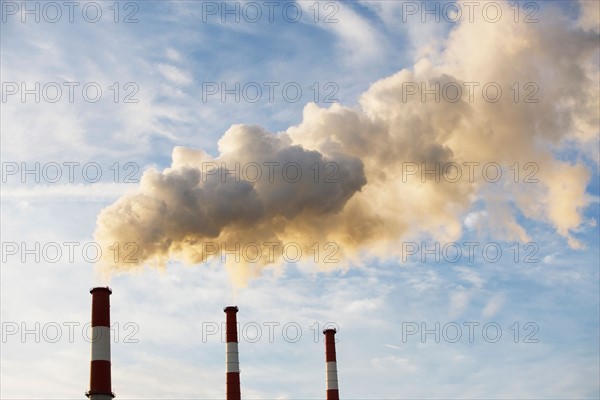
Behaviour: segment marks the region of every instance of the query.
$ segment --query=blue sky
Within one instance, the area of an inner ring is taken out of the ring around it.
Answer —
[[[310,257],[269,266],[240,286],[233,278],[244,265],[225,265],[218,259],[190,265],[171,252],[165,266],[114,273],[110,280],[114,332],[112,354],[113,388],[119,399],[224,399],[224,342],[206,330],[224,321],[223,306],[239,306],[241,382],[244,399],[323,399],[325,386],[322,328],[329,322],[336,323],[340,396],[351,399],[458,398],[599,398],[599,204],[597,80],[598,18],[592,2],[521,2],[519,18],[535,9],[536,24],[510,23],[515,8],[499,0],[503,21],[492,25],[475,12],[476,24],[421,21],[419,15],[406,15],[408,2],[366,1],[348,2],[277,2],[272,23],[265,2],[230,2],[228,6],[248,10],[258,4],[263,16],[255,23],[219,16],[224,3],[195,1],[81,2],[71,23],[64,5],[59,22],[48,22],[55,14],[43,14],[44,3],[27,2],[29,8],[40,7],[40,22],[31,13],[21,22],[22,3],[2,1],[2,247],[1,296],[2,341],[0,398],[82,398],[89,381],[89,345],[84,328],[90,317],[90,287],[99,284],[94,263],[81,249],[94,242],[103,210],[145,186],[137,182],[148,169],[184,171],[171,157],[176,146],[205,151],[213,160],[229,160],[244,154],[244,149],[228,152],[222,136],[244,139],[252,130],[228,131],[233,124],[257,125],[304,148],[337,160],[336,150],[363,161],[367,185],[351,199],[314,234],[317,240],[348,237],[327,225],[360,217],[365,205],[388,222],[333,264],[313,263]],[[403,79],[521,82],[532,73],[540,87],[540,104],[434,104],[427,101],[395,106],[397,82]],[[499,162],[506,177],[498,184],[421,185],[416,177],[406,185],[398,184],[399,164],[437,157],[446,160]],[[7,94],[11,83],[33,87],[57,81],[64,95],[57,103]],[[433,249],[453,242],[465,253],[467,241],[480,243],[471,262],[465,255],[455,263],[424,256],[423,247]],[[263,91],[259,101],[206,94],[206,89],[237,84],[241,86],[257,83]],[[510,183],[510,164],[530,160],[540,163],[539,184]],[[85,101],[80,89],[91,82],[104,90],[98,102]],[[88,5],[103,9],[97,23],[86,21],[80,10]],[[280,89],[289,83],[303,90],[297,102],[288,100]],[[480,249],[487,244],[502,249],[502,257],[493,262]],[[452,149],[447,158],[423,144],[436,142]],[[297,23],[280,13],[283,8],[303,11]],[[57,163],[62,177],[51,183],[41,170],[51,173]],[[65,82],[77,82],[74,101],[68,101]],[[40,162],[40,172],[21,176],[22,167],[33,168]],[[438,334],[421,335],[421,328],[434,329],[439,324]],[[458,325],[462,335],[456,342],[449,339]],[[519,34],[542,32],[530,42]],[[406,255],[407,246],[419,245],[417,254]],[[459,133],[438,128],[457,123]],[[296,229],[310,229],[291,222],[286,234]],[[75,243],[73,260],[64,242]],[[494,327],[500,327],[503,336],[493,341]],[[65,162],[76,168],[71,182]],[[273,102],[268,97],[269,82],[275,87]],[[406,336],[406,329],[417,326],[419,333]],[[292,339],[297,326],[303,331],[297,341]],[[340,115],[359,118],[345,124]],[[137,22],[122,22],[130,12]],[[130,92],[137,103],[123,102]],[[115,23],[114,4],[119,8],[119,21]],[[323,22],[329,13],[338,21]],[[560,57],[563,62],[539,64]],[[363,147],[350,142],[363,138]],[[53,260],[56,247],[63,255]]]

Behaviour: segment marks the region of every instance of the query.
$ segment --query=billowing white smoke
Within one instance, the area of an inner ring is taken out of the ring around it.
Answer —
[[[138,247],[129,251],[139,263],[126,263],[128,251],[107,252],[102,264],[110,270],[128,269],[144,263],[163,265],[171,256],[198,264],[215,252],[206,241],[231,249],[251,243],[297,243],[306,254],[315,254],[314,243],[336,243],[336,257],[354,257],[360,249],[381,256],[395,255],[400,240],[423,234],[442,240],[457,240],[461,235],[463,218],[476,202],[488,208],[486,225],[497,240],[529,240],[528,234],[517,221],[516,214],[551,224],[574,248],[580,245],[571,233],[583,223],[582,213],[590,200],[585,194],[590,175],[582,158],[598,161],[599,92],[598,71],[598,21],[585,12],[577,23],[570,22],[556,10],[544,10],[544,23],[526,24],[504,19],[494,25],[484,21],[458,24],[447,39],[443,52],[418,60],[412,69],[405,69],[372,85],[361,97],[359,108],[347,108],[336,104],[326,109],[310,103],[305,107],[302,123],[276,135],[255,126],[233,125],[218,142],[219,154],[215,159],[202,151],[178,147],[174,149],[172,167],[160,172],[152,169],[145,172],[138,190],[104,209],[97,219],[96,239],[106,247],[133,242]],[[281,260],[281,250],[273,252],[275,259],[262,258],[258,264],[236,263],[234,257],[227,257],[229,267],[238,283],[259,272],[262,265]],[[503,179],[491,185],[481,167],[492,162],[502,167]],[[443,175],[438,183],[432,175],[423,183],[420,175],[424,162],[432,170],[437,163]],[[562,161],[556,154],[568,148],[580,154],[574,161]],[[442,88],[439,103],[431,93],[422,98],[421,83],[426,89]],[[235,170],[239,164],[248,179],[236,181],[239,171],[227,174],[218,167]],[[443,167],[461,165],[463,177],[456,179],[456,169]],[[503,90],[499,101],[493,102],[496,86]],[[483,96],[483,86],[491,82],[487,100]],[[462,89],[462,97],[454,103],[456,92],[458,86]],[[529,174],[539,183],[522,183]]]
[[[330,215],[339,214],[350,198],[367,183],[361,159],[334,152],[327,155],[292,144],[289,135],[275,135],[253,126],[233,125],[219,141],[220,156],[214,159],[202,151],[178,147],[174,148],[172,167],[160,172],[153,169],[144,172],[139,190],[134,194],[122,198],[111,206],[103,210],[98,219],[96,236],[107,248],[116,242],[121,245],[118,253],[112,248],[105,260],[121,267],[135,267],[131,260],[152,260],[162,264],[173,254],[178,254],[191,263],[205,262],[215,251],[213,243],[219,246],[217,255],[221,256],[221,250],[240,248],[237,255],[242,261],[255,258],[256,254],[241,254],[241,248],[250,243],[256,243],[262,247],[267,243],[282,243],[282,235],[289,227],[290,221],[309,218],[326,221]],[[267,248],[262,249],[265,253],[262,264],[279,260],[282,249],[272,245],[273,257],[268,257]],[[235,265],[234,255],[227,258]],[[304,245],[302,239],[292,242]]]

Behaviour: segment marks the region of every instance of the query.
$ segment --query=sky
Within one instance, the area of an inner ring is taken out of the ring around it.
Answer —
[[[600,12],[597,1],[448,2],[376,1],[143,1],[13,2],[0,3],[2,211],[0,399],[80,399],[89,386],[91,286],[111,286],[112,384],[117,399],[225,399],[224,307],[237,304],[242,397],[248,399],[314,399],[325,398],[324,327],[335,326],[340,397],[350,399],[591,399],[600,397],[600,293],[599,172]]]

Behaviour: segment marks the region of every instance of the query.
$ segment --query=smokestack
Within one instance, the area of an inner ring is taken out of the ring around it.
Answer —
[[[237,320],[236,315],[239,309],[235,306],[230,306],[223,309],[226,314],[226,395],[226,400],[241,400],[240,377],[238,350]]]
[[[109,287],[95,287],[90,290],[92,297],[92,315],[91,324],[92,328],[91,351],[90,388],[86,396],[92,400],[110,400],[116,396],[112,393],[111,384],[110,338],[110,303],[109,296],[113,293]]]
[[[326,370],[326,400],[339,400],[336,356],[335,343],[335,336],[336,330],[332,328],[323,330],[325,337]]]

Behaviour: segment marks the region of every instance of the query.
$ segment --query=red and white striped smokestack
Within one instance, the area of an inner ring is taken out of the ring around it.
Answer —
[[[240,377],[238,347],[237,319],[236,314],[239,309],[235,306],[230,306],[223,309],[226,314],[226,400],[241,400]]]
[[[110,288],[106,287],[95,287],[90,290],[92,297],[92,317],[91,324],[92,328],[91,345],[91,356],[90,387],[86,395],[91,400],[110,400],[116,396],[112,393],[111,382],[110,339],[110,302],[109,297],[112,292]]]
[[[336,330],[332,328],[323,330],[325,337],[326,372],[326,400],[339,400],[339,396],[337,372],[337,368],[335,344],[335,338]]]

